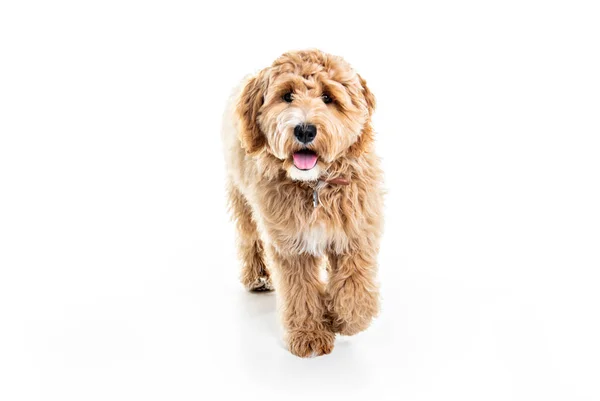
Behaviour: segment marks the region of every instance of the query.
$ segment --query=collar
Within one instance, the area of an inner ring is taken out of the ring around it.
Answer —
[[[331,185],[338,185],[345,186],[350,184],[350,180],[340,176],[328,179],[318,179],[317,183],[313,189],[313,207],[316,208],[319,203],[319,198],[318,193],[321,188],[328,184]]]

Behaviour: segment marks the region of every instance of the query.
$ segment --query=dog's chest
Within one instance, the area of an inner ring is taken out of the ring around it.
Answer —
[[[318,256],[323,256],[329,251],[337,253],[342,253],[346,251],[350,242],[344,227],[345,216],[353,215],[352,210],[347,205],[342,205],[343,195],[341,191],[326,187],[319,189],[316,206],[314,202],[314,191],[294,185],[289,185],[282,188],[263,187],[264,192],[259,196],[261,208],[256,214],[264,224],[260,224],[265,235],[265,239],[283,252],[288,252]]]
[[[316,256],[320,256],[324,254],[331,240],[331,235],[322,223],[320,224],[316,224],[301,232],[298,241],[302,252],[308,253]]]
[[[329,226],[323,222],[316,222],[300,232],[296,240],[300,253],[307,253],[316,256],[323,256],[329,249],[339,253],[343,252],[347,248],[348,242],[346,235],[343,231],[335,227]]]

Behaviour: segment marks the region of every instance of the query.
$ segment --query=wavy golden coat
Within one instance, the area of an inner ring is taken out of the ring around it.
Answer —
[[[362,78],[343,59],[315,50],[285,53],[271,65],[245,81],[233,96],[225,116],[223,132],[230,204],[239,232],[239,254],[242,264],[241,280],[247,289],[255,291],[276,289],[289,351],[301,357],[326,354],[333,350],[335,334],[352,335],[367,328],[379,309],[378,287],[376,283],[377,257],[382,229],[382,175],[378,158],[374,153],[371,117],[375,107],[375,99]],[[301,124],[312,124],[316,129],[316,136],[309,144],[299,141],[293,130]],[[298,168],[295,157],[299,151],[310,152],[317,161],[311,169]],[[323,282],[319,274],[326,260],[328,278]]]

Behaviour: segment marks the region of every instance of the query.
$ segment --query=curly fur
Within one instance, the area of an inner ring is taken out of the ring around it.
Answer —
[[[315,50],[285,53],[271,65],[243,82],[233,96],[225,115],[223,135],[228,176],[230,207],[237,224],[239,256],[242,262],[242,282],[248,290],[265,290],[276,289],[288,346],[293,354],[303,357],[331,353],[336,334],[352,335],[366,329],[379,309],[378,287],[376,283],[377,257],[382,229],[382,173],[372,147],[374,136],[370,121],[376,102],[366,83],[343,59]],[[318,154],[318,163],[309,172],[294,167],[292,154],[305,146],[295,139],[293,129],[297,124],[308,122],[317,126],[318,135],[308,146]],[[319,276],[324,262],[328,262],[328,279],[324,283]],[[350,185],[329,184],[325,181],[342,176]],[[286,92],[293,92],[293,103],[287,103],[281,99]],[[332,96],[334,103],[327,104],[321,99],[324,92]],[[318,191],[318,206],[313,207],[313,192]]]

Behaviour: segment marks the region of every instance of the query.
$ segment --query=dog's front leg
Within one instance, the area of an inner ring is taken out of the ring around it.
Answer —
[[[294,354],[301,357],[317,356],[330,353],[334,346],[335,334],[331,332],[325,317],[326,309],[324,301],[324,285],[319,277],[321,262],[319,258],[306,254],[300,255],[296,254],[283,255],[274,251],[272,259],[277,270],[276,279],[276,293],[279,297],[282,310],[283,325],[286,331],[286,340],[290,350]]]
[[[379,310],[379,295],[378,286],[375,280],[376,272],[376,252],[371,247],[366,246],[344,254],[329,253],[330,275],[327,287],[327,307],[332,331],[345,335],[353,335],[366,329]]]

